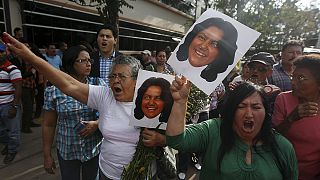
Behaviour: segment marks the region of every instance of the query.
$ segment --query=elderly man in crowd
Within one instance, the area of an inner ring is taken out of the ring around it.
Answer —
[[[290,76],[292,75],[294,69],[293,67],[293,63],[295,59],[299,56],[303,54],[303,50],[304,46],[303,42],[296,40],[291,40],[286,43],[282,48],[281,55],[281,61],[277,64],[274,66],[272,75],[269,79],[269,83],[273,84],[277,86],[283,91],[288,91],[292,89]]]

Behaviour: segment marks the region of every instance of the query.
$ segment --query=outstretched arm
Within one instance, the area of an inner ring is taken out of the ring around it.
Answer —
[[[34,54],[23,44],[18,41],[7,33],[4,33],[4,36],[8,37],[10,43],[6,44],[12,52],[23,60],[31,64],[41,73],[54,85],[60,89],[65,94],[73,97],[79,101],[85,104],[87,103],[88,97],[89,88],[87,84],[84,84],[78,81],[69,75],[53,67],[45,61],[44,61],[40,58]]]
[[[170,87],[172,95],[174,102],[172,108],[171,113],[169,117],[167,125],[166,134],[170,136],[175,136],[181,134],[185,129],[185,116],[187,108],[188,95],[190,90],[191,84],[185,77],[180,78],[176,76],[174,81],[172,83],[171,87]]]

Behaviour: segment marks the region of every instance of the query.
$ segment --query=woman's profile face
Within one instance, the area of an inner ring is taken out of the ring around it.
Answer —
[[[215,60],[219,53],[220,40],[224,37],[224,32],[220,29],[214,26],[211,26],[201,31],[194,37],[189,46],[188,52],[188,56],[189,62],[192,66],[197,67],[201,67],[207,65],[211,63]]]
[[[161,91],[162,91],[160,86],[150,86],[144,94],[142,98],[142,102],[141,106],[142,111],[146,117],[150,119],[155,117],[159,115],[162,111],[164,107],[164,102],[161,98]]]
[[[89,53],[86,51],[81,51],[78,56],[73,65],[74,70],[76,71],[77,75],[84,76],[88,76],[90,74],[91,70],[91,61]]]

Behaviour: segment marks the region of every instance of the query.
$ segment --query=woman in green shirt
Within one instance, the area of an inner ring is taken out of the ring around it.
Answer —
[[[234,179],[241,180],[249,180],[253,179],[260,180],[294,180],[298,179],[297,163],[293,147],[289,141],[275,131],[271,129],[271,120],[270,115],[266,114],[268,106],[263,96],[263,91],[258,87],[248,83],[244,83],[237,86],[228,96],[226,100],[221,119],[212,119],[199,124],[196,124],[185,129],[185,115],[190,83],[186,83],[187,79],[183,78],[176,78],[171,87],[172,94],[174,101],[172,111],[167,126],[167,145],[179,150],[195,152],[200,151],[204,152],[203,164],[200,176],[200,179],[207,179],[230,180]]]

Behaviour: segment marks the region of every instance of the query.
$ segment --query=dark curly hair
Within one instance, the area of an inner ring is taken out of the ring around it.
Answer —
[[[253,84],[249,82],[243,82],[236,87],[233,91],[230,91],[223,105],[223,109],[221,114],[222,118],[222,122],[220,127],[221,143],[218,154],[217,165],[218,169],[218,173],[221,173],[221,164],[225,154],[231,150],[235,144],[235,137],[237,136],[233,129],[233,124],[235,120],[235,114],[239,104],[245,99],[250,96],[256,92],[260,95],[266,113],[265,118],[260,131],[256,136],[253,141],[253,148],[259,153],[256,148],[257,142],[262,141],[264,145],[262,147],[267,149],[267,151],[271,151],[274,157],[274,159],[281,172],[285,169],[283,160],[281,152],[279,152],[279,147],[275,139],[275,131],[271,127],[271,115],[266,112],[269,112],[269,107],[267,101],[266,101],[264,92],[262,87]],[[290,174],[284,174],[284,176],[290,176]]]
[[[180,45],[178,50],[176,54],[178,61],[184,61],[188,59],[188,50],[191,43],[194,37],[200,32],[208,28],[213,26],[218,28],[222,30],[224,34],[223,38],[219,42],[219,52],[218,57],[201,72],[200,76],[204,79],[209,82],[216,80],[218,73],[222,73],[226,70],[228,66],[232,64],[234,60],[235,53],[238,47],[237,47],[236,43],[238,35],[237,29],[229,22],[224,20],[220,18],[209,18],[200,23],[196,24],[190,33],[186,37],[183,44]]]
[[[170,90],[170,82],[163,78],[161,78],[152,77],[144,81],[140,88],[138,89],[137,96],[135,103],[134,116],[135,118],[140,120],[144,117],[144,113],[142,111],[141,106],[144,93],[145,93],[150,86],[159,86],[161,89],[161,93],[160,97],[164,102],[164,108],[159,118],[159,122],[167,122],[172,108],[173,103],[173,99]]]
[[[320,84],[320,75],[319,71],[320,67],[320,55],[318,54],[308,54],[310,55],[305,55],[298,57],[294,63],[296,69],[299,68],[304,68],[309,70],[316,80],[319,86]]]

